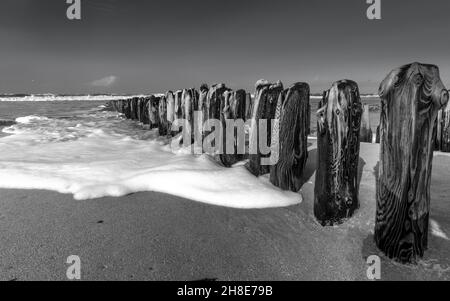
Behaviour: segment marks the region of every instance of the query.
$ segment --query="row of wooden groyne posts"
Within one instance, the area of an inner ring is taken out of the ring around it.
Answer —
[[[376,141],[380,143],[380,154],[376,178],[376,200],[377,206],[374,238],[377,245],[387,256],[401,262],[415,262],[417,258],[422,257],[427,245],[432,157],[434,149],[450,151],[450,114],[447,108],[448,94],[440,79],[438,68],[433,65],[414,63],[392,70],[380,85],[381,113]],[[160,95],[111,101],[110,107],[130,118],[159,129],[160,135],[176,135],[179,131],[173,131],[172,124],[177,119],[186,119],[193,132],[199,131],[191,123],[195,111],[202,111],[203,121],[210,119],[220,120],[225,127],[225,120],[251,120],[250,136],[256,135],[257,146],[255,153],[243,154],[236,149],[219,154],[219,161],[228,168],[238,161],[248,159],[247,168],[256,176],[270,173],[270,181],[282,190],[300,191],[302,178],[308,156],[308,136],[310,132],[310,89],[307,83],[296,83],[285,89],[281,82],[271,83],[259,79],[253,97],[243,90],[233,91],[221,83],[210,87],[203,84],[198,91],[194,89],[181,90]],[[314,215],[323,226],[339,224],[350,218],[359,207],[358,194],[358,171],[360,142],[373,142],[369,119],[369,107],[362,104],[357,83],[350,80],[340,80],[324,93],[317,112],[317,159],[315,180]],[[261,139],[266,141],[272,153],[264,153],[259,149]],[[278,161],[268,165],[261,162],[271,156],[276,151]],[[267,131],[260,131],[260,119],[266,120]],[[272,120],[279,120],[272,128]],[[208,133],[202,133],[204,140]]]

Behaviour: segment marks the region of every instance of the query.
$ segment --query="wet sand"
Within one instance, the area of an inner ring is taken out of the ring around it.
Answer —
[[[0,189],[0,280],[66,280],[67,256],[78,255],[81,259],[82,280],[195,280],[206,279],[229,280],[366,280],[366,258],[371,255],[380,255],[382,259],[381,272],[382,280],[450,280],[450,199],[450,156],[437,154],[433,163],[431,218],[434,227],[430,226],[429,247],[424,259],[414,266],[398,265],[380,254],[373,242],[375,207],[375,172],[378,160],[378,145],[361,144],[360,163],[360,208],[352,218],[341,226],[324,228],[315,221],[312,212],[316,149],[312,146],[305,175],[305,184],[302,189],[303,202],[295,206],[283,208],[251,210],[241,210],[208,205],[164,194],[149,192],[133,194],[125,197],[75,201],[72,196],[49,191]]]

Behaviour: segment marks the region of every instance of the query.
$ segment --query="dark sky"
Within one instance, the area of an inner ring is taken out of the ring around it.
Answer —
[[[297,81],[307,81],[314,92],[320,92],[337,79],[348,78],[357,81],[363,93],[377,92],[379,83],[390,70],[403,64],[415,61],[438,64],[445,84],[450,87],[450,0],[382,0],[382,21],[370,21],[366,19],[367,0],[279,0],[275,1],[247,0],[82,0],[82,21],[69,21],[66,17],[66,0],[0,0],[0,93],[28,92],[81,93],[105,92],[120,93],[149,93],[198,86],[202,83],[225,82],[230,88],[253,90],[254,83],[261,78],[273,81],[280,79],[286,86]]]

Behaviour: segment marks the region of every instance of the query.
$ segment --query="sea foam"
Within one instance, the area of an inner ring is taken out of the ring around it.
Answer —
[[[272,185],[267,177],[255,178],[241,163],[231,168],[225,168],[206,155],[194,156],[182,148],[173,148],[172,143],[158,136],[157,131],[144,129],[133,121],[125,120],[115,113],[109,112],[99,112],[63,119],[57,119],[35,116],[17,117],[16,124],[2,130],[9,135],[0,139],[0,187],[22,189],[44,189],[73,194],[75,199],[83,200],[109,196],[117,197],[140,191],[154,191],[166,193],[209,204],[238,208],[262,208],[288,206],[300,203],[302,199],[301,194],[283,191]]]

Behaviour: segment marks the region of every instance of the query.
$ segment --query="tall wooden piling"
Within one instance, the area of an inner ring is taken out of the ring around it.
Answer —
[[[212,85],[208,93],[206,103],[208,116],[205,119],[205,124],[208,128],[204,132],[204,137],[209,140],[205,143],[204,142],[205,151],[210,154],[217,152],[219,153],[222,149],[223,141],[223,133],[220,121],[221,121],[221,113],[225,102],[224,97],[224,93],[229,90],[222,82],[221,84]]]
[[[174,93],[175,104],[174,111],[174,115],[175,119],[182,119],[183,117],[182,100],[183,90],[179,90],[175,92]]]
[[[440,121],[439,118],[438,121],[440,124],[440,132],[438,132],[438,136],[440,139],[440,150],[443,152],[450,152],[450,104],[448,104],[445,108],[440,111],[440,115],[438,115],[438,118],[440,117]]]
[[[392,71],[381,84],[379,93],[382,103],[380,130],[380,158],[377,183],[377,206],[374,237],[376,244],[388,257],[404,263],[415,262],[418,257],[422,257],[427,247],[430,204],[430,187],[433,151],[433,133],[438,110],[447,104],[449,95],[440,79],[438,66],[414,63],[399,68]]]
[[[203,130],[203,125],[205,121],[208,117],[208,95],[209,89],[208,85],[204,84],[202,84],[199,91],[198,109],[198,113],[197,117],[198,119],[196,123],[197,125],[196,132],[197,130],[197,138],[196,142],[198,147],[203,148],[203,141],[205,137],[205,134]]]
[[[159,125],[158,129],[160,137],[161,136],[166,136],[169,132],[169,126],[167,116],[167,102],[166,95],[164,95],[160,98],[158,111],[159,117]]]
[[[196,89],[183,89],[181,99],[182,118],[184,121],[183,130],[185,134],[183,138],[185,145],[189,145],[192,143],[194,136],[194,110],[196,105],[198,105],[198,95]],[[190,141],[184,141],[184,139],[188,139]]]
[[[316,178],[314,192],[314,214],[319,222],[324,226],[339,224],[353,215],[354,211],[359,207],[358,194],[358,184],[359,142],[359,138],[362,108],[358,87],[355,82],[348,80],[342,80],[333,84],[332,88],[325,93],[317,114],[318,140],[317,144],[318,150]]]
[[[270,181],[276,186],[284,190],[299,191],[301,187],[301,177],[308,158],[308,135],[310,126],[308,116],[309,112],[310,90],[308,83],[296,83],[280,94],[277,104],[275,116],[275,126],[273,127],[272,136],[271,157],[273,161],[270,167]]]
[[[173,128],[173,123],[176,118],[175,113],[175,99],[174,95],[172,91],[169,91],[165,93],[167,105],[167,121],[168,131],[168,135],[173,136],[175,135],[175,132]]]
[[[158,127],[160,123],[159,118],[159,111],[158,113],[159,107],[160,96],[151,95],[149,98],[148,102],[148,106],[149,124],[151,129],[156,128]]]
[[[245,111],[245,118],[246,120],[250,120],[252,117],[253,99],[250,93],[246,93],[246,98],[245,102],[246,106]]]
[[[243,159],[245,154],[245,124],[246,94],[244,90],[240,90],[236,91],[226,91],[224,95],[224,103],[222,111],[221,119],[224,133],[223,138],[223,152],[220,156],[220,160],[224,166],[229,167]]]
[[[256,85],[255,99],[253,103],[249,142],[249,161],[247,166],[250,172],[256,176],[259,176],[270,172],[270,151],[271,141],[272,121],[275,117],[275,113],[278,101],[278,97],[283,90],[283,85],[279,80],[276,84],[272,84],[264,80],[259,80]]]

